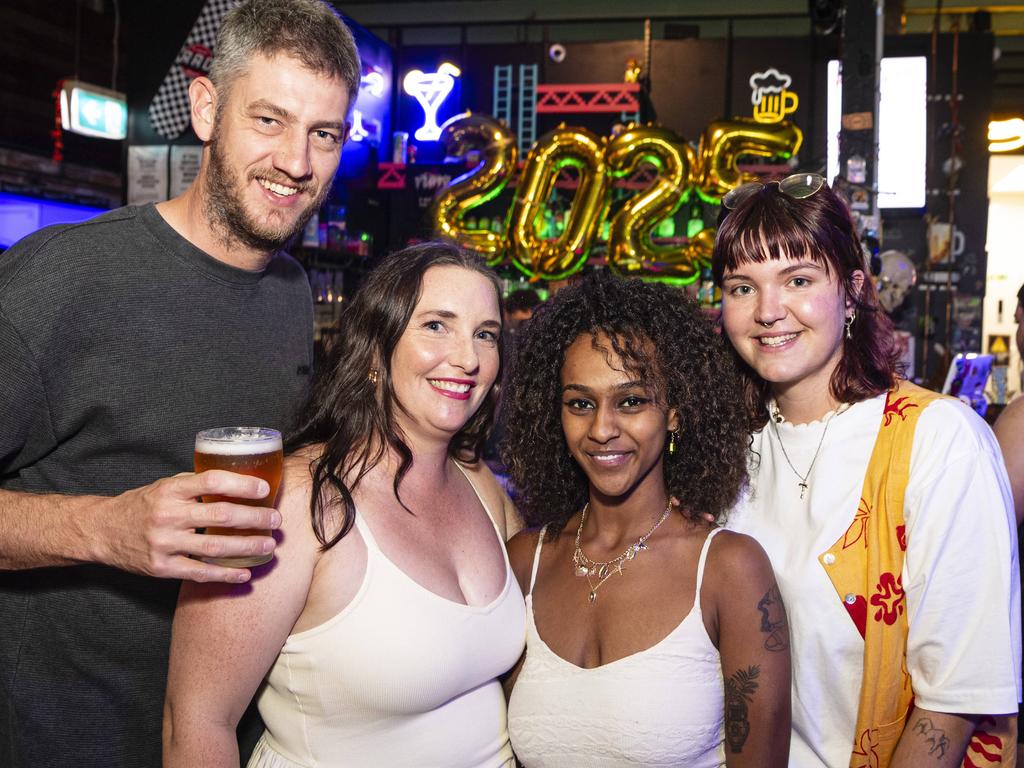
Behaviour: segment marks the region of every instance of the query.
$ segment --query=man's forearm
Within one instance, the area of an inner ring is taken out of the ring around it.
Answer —
[[[941,713],[915,707],[911,711],[891,763],[891,768],[917,768],[923,766],[930,768],[943,768],[960,766],[976,726],[977,716]]]
[[[40,567],[72,565],[97,560],[95,542],[102,534],[104,510],[112,502],[109,497],[54,494],[38,494],[0,490],[0,570],[20,570]]]

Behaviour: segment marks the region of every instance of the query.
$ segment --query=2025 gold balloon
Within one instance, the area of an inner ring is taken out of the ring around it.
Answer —
[[[604,158],[604,139],[584,128],[568,128],[563,125],[539,138],[526,159],[506,228],[509,255],[516,267],[532,278],[558,279],[577,271],[587,259],[595,235],[607,209],[611,186]],[[575,168],[578,174],[578,183],[563,231],[557,239],[545,240],[540,235],[539,228],[552,191],[561,170],[568,167]]]
[[[499,195],[513,174],[518,154],[515,138],[506,126],[492,117],[472,113],[448,122],[443,128],[440,139],[448,156],[463,156],[473,148],[481,151],[481,160],[475,167],[449,182],[432,204],[430,215],[434,229],[440,236],[450,238],[463,247],[476,251],[492,266],[501,262],[505,254],[505,239],[503,233],[495,233],[487,229],[466,227],[464,221],[466,213]]]
[[[696,279],[709,259],[715,230],[706,228],[681,248],[656,247],[649,236],[658,222],[673,214],[693,187],[704,200],[716,203],[729,190],[756,177],[740,171],[737,164],[741,156],[792,157],[802,144],[802,132],[790,122],[763,124],[747,117],[716,121],[707,127],[696,153],[681,137],[660,126],[631,126],[609,142],[586,129],[562,126],[540,138],[528,154],[508,218],[505,234],[464,227],[465,214],[498,195],[514,174],[517,153],[515,139],[506,126],[492,118],[473,114],[448,122],[441,135],[448,155],[461,155],[477,147],[484,157],[474,168],[450,182],[436,200],[430,213],[436,232],[482,254],[492,266],[501,262],[506,253],[517,267],[532,278],[559,279],[581,269],[608,210],[613,178],[630,175],[645,161],[658,168],[658,179],[631,199],[616,214],[610,225],[608,260],[613,270],[625,274],[685,283]],[[578,184],[562,234],[556,240],[544,240],[539,230],[560,172],[569,166],[577,170]]]
[[[698,152],[700,169],[695,180],[700,196],[710,202],[718,202],[724,194],[743,183],[757,179],[754,175],[741,172],[736,165],[740,156],[747,155],[790,158],[797,152],[802,142],[802,133],[798,127],[787,121],[770,124],[757,123],[753,118],[733,118],[728,120],[715,121],[708,125],[701,139]]]
[[[608,263],[617,273],[635,276],[671,278],[683,281],[696,279],[700,273],[700,265],[693,260],[691,250],[686,247],[653,245],[651,231],[664,219],[674,214],[684,200],[691,187],[691,175],[696,159],[694,150],[680,137],[669,129],[659,126],[642,126],[630,126],[609,142],[605,156],[610,175],[620,178],[634,173],[642,163],[649,163],[657,169],[658,175],[650,186],[630,198],[612,219],[609,230]]]

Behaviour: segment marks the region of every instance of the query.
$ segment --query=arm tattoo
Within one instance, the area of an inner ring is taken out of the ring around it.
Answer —
[[[725,680],[725,737],[732,753],[740,753],[749,733],[750,727],[748,711],[748,704],[759,685],[756,681],[760,673],[759,666],[755,665],[744,670],[739,668],[730,678]]]
[[[774,584],[758,603],[757,607],[761,614],[761,631],[769,636],[764,641],[764,648],[769,651],[786,651],[789,647],[789,639],[787,619],[784,605],[778,586]]]
[[[934,755],[936,759],[941,759],[945,754],[949,746],[949,742],[943,730],[934,727],[932,722],[928,717],[923,717],[916,722],[912,729],[912,733],[921,735],[925,742],[929,747],[928,755]]]

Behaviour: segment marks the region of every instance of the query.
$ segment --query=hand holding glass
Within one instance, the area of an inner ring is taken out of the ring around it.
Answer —
[[[223,501],[250,506],[270,507],[274,505],[281,480],[283,459],[283,445],[280,432],[270,429],[254,427],[223,427],[201,431],[196,435],[194,459],[195,473],[218,469],[261,478],[269,484],[269,493],[263,499],[244,499],[215,495],[201,497],[204,503]],[[249,567],[264,564],[272,558],[272,554],[260,554],[245,557],[203,558],[207,562],[230,567]],[[232,528],[208,527],[204,533],[220,535],[271,535],[271,531]]]

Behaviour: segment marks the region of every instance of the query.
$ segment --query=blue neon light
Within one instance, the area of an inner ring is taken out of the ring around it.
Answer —
[[[24,237],[46,226],[61,223],[76,223],[95,217],[108,209],[89,206],[46,200],[0,192],[0,248],[7,248]]]

